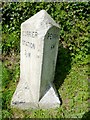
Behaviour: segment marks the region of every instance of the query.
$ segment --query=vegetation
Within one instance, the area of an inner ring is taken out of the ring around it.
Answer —
[[[51,3],[43,2],[31,2],[33,3],[25,2],[7,2],[3,3],[2,4],[2,57],[2,64],[3,62],[2,69],[2,115],[3,119],[6,118],[82,118],[82,119],[90,117],[90,114],[89,109],[90,111],[89,103],[90,99],[89,94],[89,90],[88,85],[90,85],[90,69],[88,69],[90,64],[89,60],[90,54],[89,25],[89,16],[90,2],[72,2],[68,3],[64,2],[49,2]],[[36,13],[42,9],[45,9],[60,26],[60,39],[58,55],[57,63],[54,82],[58,92],[62,100],[62,104],[59,108],[55,109],[45,110],[39,109],[41,110],[29,110],[23,111],[25,110],[14,109],[10,107],[10,102],[13,94],[16,88],[17,84],[19,80],[20,70],[20,60],[19,62],[20,58],[19,59],[20,53],[20,26],[22,22],[23,22],[32,16]]]

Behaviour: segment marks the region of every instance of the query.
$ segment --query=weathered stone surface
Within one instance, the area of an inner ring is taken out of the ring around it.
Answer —
[[[53,86],[53,82],[55,70],[57,55],[58,50],[59,34],[59,26],[55,22],[45,10],[42,10],[36,14],[21,24],[21,40],[20,47],[21,45],[20,62],[20,80],[16,90],[14,94],[12,99],[11,104],[14,107],[18,107],[22,109],[26,109],[33,108],[35,109],[42,108],[46,109],[51,108],[59,107],[60,103],[60,101],[54,87]]]

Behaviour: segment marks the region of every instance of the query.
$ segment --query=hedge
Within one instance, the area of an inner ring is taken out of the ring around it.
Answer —
[[[20,52],[20,26],[22,22],[23,22],[35,14],[42,9],[45,9],[51,16],[60,26],[60,45],[62,44],[64,48],[67,48],[74,62],[80,61],[80,63],[85,64],[89,63],[88,62],[88,57],[90,48],[89,31],[89,16],[90,2],[49,2],[27,2],[7,2],[3,3],[2,4],[2,53],[5,54],[9,54],[13,52],[18,53]]]

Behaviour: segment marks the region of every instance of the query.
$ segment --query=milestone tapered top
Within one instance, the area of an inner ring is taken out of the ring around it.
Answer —
[[[40,25],[43,25],[44,28],[44,24],[47,24],[48,27],[48,25],[51,26],[55,26],[59,28],[61,28],[59,26],[51,17],[45,10],[42,10],[40,11],[33,16],[28,19],[24,22],[23,21],[22,26],[23,24],[27,24],[27,23],[35,25],[35,29],[36,28],[39,26],[40,28]],[[40,24],[39,25],[39,23],[40,23]]]

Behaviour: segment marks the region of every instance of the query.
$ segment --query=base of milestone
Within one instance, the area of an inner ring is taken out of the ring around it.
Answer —
[[[30,90],[27,83],[25,82],[24,84],[23,81],[20,81],[14,94],[11,102],[11,106],[15,108],[26,109],[46,109],[55,108],[59,107],[61,102],[60,101],[58,95],[57,96],[55,88],[51,86],[50,88],[46,93],[40,100],[41,101],[35,102],[33,102],[32,97],[30,94]]]

